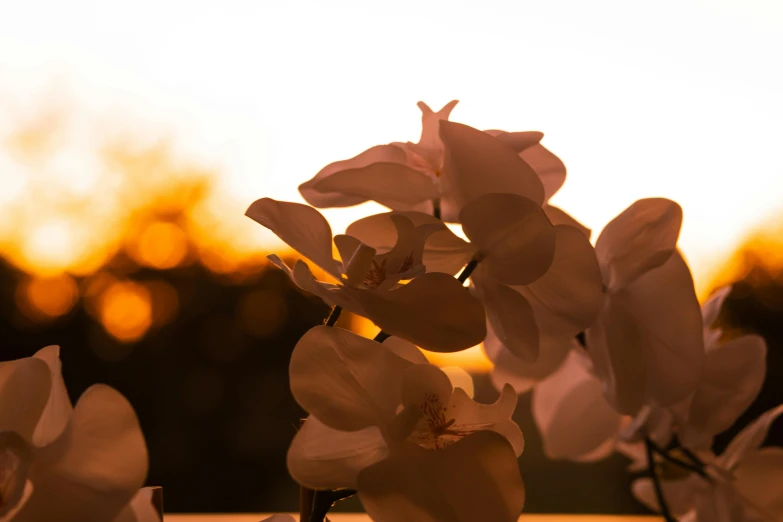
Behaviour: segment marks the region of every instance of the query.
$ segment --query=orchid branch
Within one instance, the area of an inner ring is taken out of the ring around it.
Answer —
[[[698,458],[685,448],[678,448],[693,461],[691,462],[685,462],[669,454],[667,451],[660,447],[651,440],[647,439],[652,448],[652,450],[666,460],[680,467],[693,472],[708,480],[711,480],[704,470],[704,466]],[[693,459],[689,456],[693,455]]]
[[[666,502],[660,481],[657,472],[655,468],[654,453],[655,444],[647,437],[645,437],[645,447],[648,464],[648,468],[653,484],[658,504],[660,508],[661,514],[667,522],[676,522],[676,520],[671,513]]]

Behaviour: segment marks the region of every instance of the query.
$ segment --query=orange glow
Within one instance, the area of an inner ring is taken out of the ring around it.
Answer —
[[[101,297],[99,314],[100,320],[106,331],[119,341],[129,343],[137,340],[144,336],[152,324],[152,303],[149,289],[139,284],[131,282],[118,282],[111,284]]]
[[[183,230],[174,223],[166,222],[154,222],[145,228],[140,235],[137,242],[129,248],[129,252],[136,261],[145,266],[161,269],[166,269],[175,267],[182,263],[188,252],[188,245],[187,238]]]
[[[243,328],[254,336],[262,337],[272,335],[284,322],[288,314],[285,299],[278,293],[265,290],[257,290],[244,295],[240,303],[239,315]]]
[[[16,299],[18,307],[29,319],[37,320],[54,318],[64,315],[70,311],[78,300],[78,290],[75,281],[66,275],[47,278],[36,278],[23,283],[18,287]]]
[[[152,325],[158,327],[170,323],[176,317],[179,312],[180,304],[179,297],[176,288],[168,282],[160,280],[147,282],[144,285],[148,291],[152,302]]]

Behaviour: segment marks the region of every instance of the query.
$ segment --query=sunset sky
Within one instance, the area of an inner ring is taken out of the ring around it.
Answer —
[[[13,220],[14,232],[0,226],[0,246],[39,234],[45,249],[57,241],[70,248],[57,225],[64,199],[76,192],[98,202],[106,190],[93,156],[109,136],[148,144],[167,139],[177,159],[219,172],[222,205],[216,219],[241,241],[272,248],[277,244],[241,215],[250,202],[262,196],[301,201],[295,188],[329,162],[347,158],[375,144],[418,139],[421,99],[436,109],[453,98],[461,100],[451,119],[482,128],[544,131],[544,144],[565,160],[570,176],[554,202],[597,231],[637,197],[664,196],[680,202],[686,214],[680,242],[702,292],[734,248],[751,232],[780,215],[783,175],[780,152],[783,141],[783,3],[773,0],[666,0],[653,3],[619,1],[399,2],[106,2],[29,0],[0,6],[0,131],[0,212],[29,217]],[[38,169],[8,151],[12,136],[49,118],[61,118],[60,159]],[[336,230],[381,207],[367,206],[326,212]],[[37,198],[45,186],[51,205]],[[19,205],[34,208],[34,212],[20,212]]]

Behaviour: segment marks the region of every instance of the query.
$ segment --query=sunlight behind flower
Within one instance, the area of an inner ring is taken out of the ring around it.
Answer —
[[[107,332],[122,342],[133,342],[144,336],[152,324],[152,304],[149,290],[138,284],[130,282],[118,282],[111,285],[102,296],[100,307],[100,320]]]

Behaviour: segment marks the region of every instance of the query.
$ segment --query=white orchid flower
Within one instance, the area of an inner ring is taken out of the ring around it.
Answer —
[[[269,256],[270,260],[285,271],[300,288],[318,296],[330,305],[336,305],[369,319],[389,334],[403,337],[428,350],[444,352],[461,350],[479,344],[486,334],[484,312],[480,302],[452,277],[441,273],[426,273],[422,258],[425,239],[434,231],[445,226],[441,223],[418,225],[404,215],[395,215],[392,219],[397,232],[397,241],[389,251],[380,254],[351,235],[339,235],[333,238],[343,262],[332,259],[332,233],[328,222],[317,210],[305,205],[263,198],[253,203],[245,214],[268,228],[295,250],[313,262],[337,280],[338,284],[317,281],[305,263],[298,261],[292,270],[277,256]],[[408,284],[397,284],[404,279],[412,279]]]
[[[516,458],[522,451],[524,443],[520,429],[510,418],[516,405],[516,395],[510,387],[504,389],[498,401],[490,405],[477,404],[460,388],[454,388],[446,375],[426,360],[413,344],[393,337],[380,344],[338,328],[317,326],[306,333],[293,351],[290,369],[291,389],[297,401],[310,415],[294,439],[288,453],[288,469],[298,482],[312,489],[355,488],[368,514],[375,520],[487,521],[516,520],[524,500],[524,493]]]
[[[586,332],[587,347],[594,364],[594,370],[601,379],[608,399],[620,413],[635,415],[643,405],[668,406],[682,400],[692,392],[700,380],[704,361],[702,321],[690,271],[675,247],[683,215],[680,207],[670,200],[654,198],[637,201],[608,224],[597,239],[595,249],[604,280],[606,299],[599,318]]]
[[[661,484],[666,502],[673,514],[701,522],[777,522],[783,519],[783,490],[780,486],[780,478],[783,474],[783,447],[761,447],[773,422],[783,413],[783,404],[766,412],[742,430],[729,444],[721,455],[715,457],[708,451],[699,452],[699,456],[705,461],[707,478],[692,473],[674,478],[664,476]],[[650,478],[634,480],[632,490],[637,499],[655,511],[660,510]]]
[[[418,143],[394,143],[372,147],[353,158],[328,165],[313,178],[298,188],[306,201],[315,207],[350,206],[373,200],[395,210],[415,210],[432,214],[434,201],[441,202],[444,220],[455,221],[459,211],[450,187],[441,177],[450,175],[446,172],[448,148],[441,136],[441,122],[447,122],[451,112],[457,103],[454,99],[436,113],[421,101],[418,105],[422,112],[422,132]],[[476,159],[482,161],[492,157],[499,148],[503,157],[515,156],[513,174],[540,179],[538,186],[543,183],[541,204],[555,193],[565,181],[566,170],[562,161],[540,144],[543,134],[539,132],[506,132],[497,130],[481,131],[470,129],[481,134],[477,148],[486,152]],[[515,188],[514,180],[508,180],[502,188]],[[489,190],[481,193],[496,192],[519,193],[514,190]],[[474,171],[474,183],[480,183],[482,174]],[[492,146],[485,150],[487,142]],[[491,182],[498,181],[496,175]]]
[[[473,200],[462,209],[459,218],[470,241],[466,242],[446,228],[433,232],[425,242],[422,260],[429,272],[455,273],[472,259],[481,260],[470,278],[476,295],[483,301],[489,322],[497,335],[510,351],[527,362],[536,361],[540,346],[565,342],[593,323],[603,301],[601,275],[593,248],[582,232],[568,225],[553,225],[539,205],[520,195],[490,193]],[[391,214],[381,214],[358,220],[346,232],[381,252],[389,251],[395,243],[397,235]],[[403,212],[405,216],[420,225],[438,223],[437,218],[418,212]]]
[[[143,484],[147,471],[147,451],[134,410],[124,397],[108,386],[94,385],[83,393],[75,407],[71,406],[61,375],[58,346],[50,346],[41,350],[32,357],[0,364],[0,475],[4,476],[0,498],[0,521],[39,522],[43,520],[56,520],[66,522],[110,522],[120,516]],[[144,522],[154,519],[137,518],[120,520]]]

